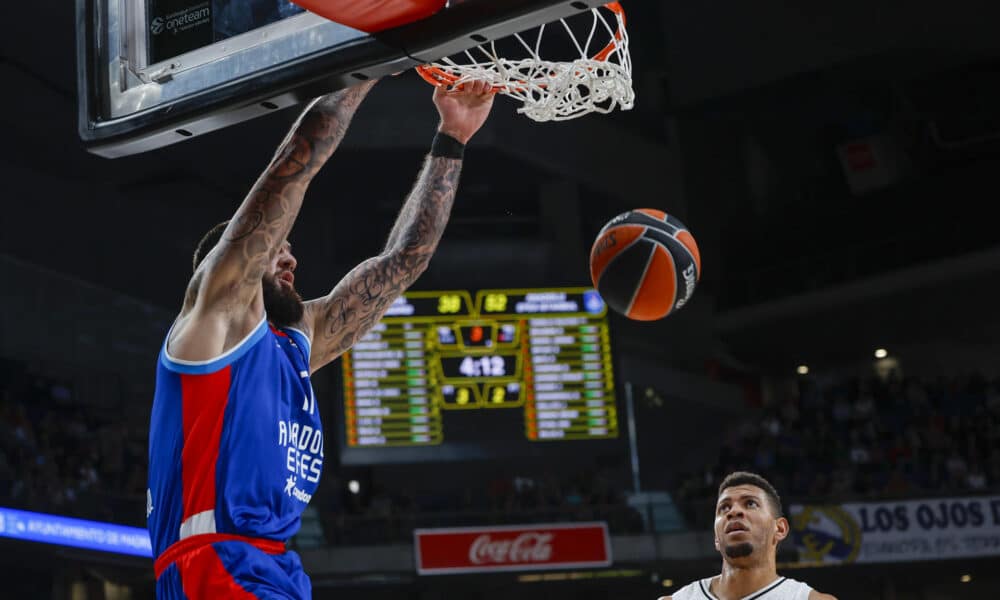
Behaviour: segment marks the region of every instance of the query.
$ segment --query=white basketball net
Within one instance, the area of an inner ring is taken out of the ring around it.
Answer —
[[[536,121],[564,121],[595,112],[605,114],[617,109],[628,110],[633,107],[635,95],[632,86],[632,69],[624,18],[618,3],[614,3],[616,10],[601,8],[591,9],[592,21],[590,28],[581,27],[582,14],[572,17],[572,26],[564,19],[537,28],[534,40],[528,32],[513,35],[527,56],[519,58],[500,57],[493,42],[488,42],[427,66],[447,74],[455,86],[471,80],[487,80],[501,93],[521,101],[523,106],[516,111]],[[569,61],[549,61],[540,56],[542,40],[547,30],[550,42],[554,35],[567,36],[580,57]]]

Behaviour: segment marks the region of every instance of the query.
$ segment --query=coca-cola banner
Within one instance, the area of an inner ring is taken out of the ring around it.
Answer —
[[[416,564],[418,573],[423,575],[496,571],[515,571],[560,568],[603,567],[612,564],[610,542],[606,522],[593,523],[549,524],[544,525],[432,529],[419,529],[414,531]]]

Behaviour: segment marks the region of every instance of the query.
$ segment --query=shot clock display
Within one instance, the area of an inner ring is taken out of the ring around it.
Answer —
[[[345,459],[352,449],[382,449],[445,446],[455,443],[458,455],[468,455],[471,448],[516,447],[518,443],[617,439],[619,431],[606,305],[598,294],[588,287],[522,290],[444,291],[409,292],[395,303],[380,323],[342,358]]]

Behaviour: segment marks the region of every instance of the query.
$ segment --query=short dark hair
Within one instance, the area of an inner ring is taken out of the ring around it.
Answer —
[[[220,240],[225,229],[229,223],[229,219],[215,225],[201,238],[194,252],[192,265],[195,272],[199,265]]]
[[[763,490],[770,505],[775,518],[779,518],[783,516],[782,504],[779,495],[773,486],[763,477],[755,473],[744,471],[737,471],[730,474],[724,478],[719,487],[717,497],[722,495],[723,491],[728,488],[743,485],[750,485],[755,486]]]

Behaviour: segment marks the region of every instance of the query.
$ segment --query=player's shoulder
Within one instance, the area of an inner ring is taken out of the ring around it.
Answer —
[[[698,589],[702,586],[704,582],[710,581],[710,578],[706,580],[696,580],[676,590],[672,595],[659,597],[658,600],[688,600],[694,598],[700,598],[703,596],[697,593]]]
[[[805,598],[808,600],[837,600],[834,596],[817,591],[804,582],[785,577],[784,580],[786,584],[791,583],[793,587],[792,591],[795,598]]]
[[[817,591],[806,583],[789,577],[782,577],[778,583],[774,585],[774,588],[780,588],[775,591],[779,597],[797,600],[838,600],[834,597]]]

